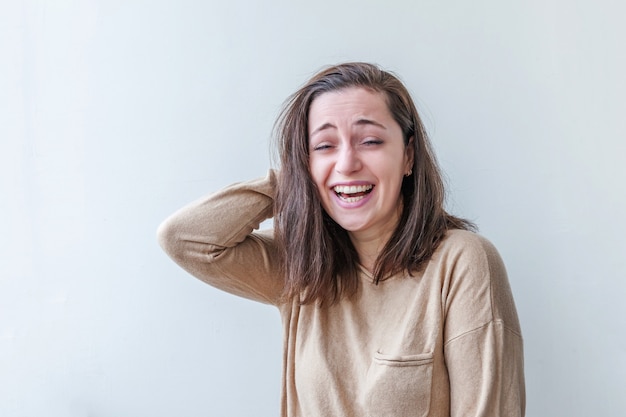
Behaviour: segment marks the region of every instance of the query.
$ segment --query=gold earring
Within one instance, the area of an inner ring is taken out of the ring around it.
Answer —
[[[407,177],[411,175],[412,173],[412,169],[411,169],[404,175]]]

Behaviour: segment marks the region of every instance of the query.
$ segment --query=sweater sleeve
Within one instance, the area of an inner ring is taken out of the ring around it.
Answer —
[[[271,170],[265,178],[234,184],[216,193],[185,206],[166,219],[159,227],[157,233],[158,241],[164,250],[174,261],[191,274],[210,285],[235,295],[270,304],[278,304],[283,288],[283,281],[277,269],[277,254],[272,231],[255,232],[262,221],[272,216],[274,191],[276,180],[276,173]]]
[[[525,387],[523,365],[523,345],[520,327],[510,287],[502,260],[494,247],[484,238],[474,235],[453,256],[448,265],[452,265],[444,309],[445,313],[444,351],[450,384],[451,417],[523,417],[525,412]]]

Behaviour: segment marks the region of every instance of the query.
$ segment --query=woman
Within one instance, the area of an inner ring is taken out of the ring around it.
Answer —
[[[270,172],[265,178],[234,185],[180,210],[162,224],[158,234],[164,250],[185,269],[210,285],[240,296],[278,306],[284,329],[282,416],[494,416],[524,416],[525,399],[521,332],[505,270],[495,247],[471,231],[472,225],[445,212],[442,179],[419,116],[407,90],[397,78],[375,66],[363,63],[349,63],[322,70],[290,98],[276,126],[282,170]],[[262,221],[274,215],[274,231],[254,231]]]

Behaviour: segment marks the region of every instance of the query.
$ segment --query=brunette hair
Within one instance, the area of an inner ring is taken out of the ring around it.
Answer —
[[[323,93],[354,87],[359,87],[384,94],[391,114],[402,130],[405,146],[414,146],[412,174],[404,178],[402,183],[403,209],[398,225],[376,260],[373,274],[375,283],[403,270],[410,274],[419,270],[432,255],[448,229],[474,229],[472,222],[449,215],[444,208],[444,185],[441,173],[423,125],[408,91],[396,76],[372,64],[356,62],[330,67],[318,73],[288,99],[275,125],[275,137],[278,147],[281,171],[278,177],[274,209],[275,234],[282,258],[281,264],[286,283],[285,296],[290,299],[297,296],[302,304],[317,302],[321,305],[333,304],[343,297],[354,295],[358,288],[358,255],[346,231],[330,218],[323,209],[317,190],[309,171],[309,152],[308,119],[311,103]]]

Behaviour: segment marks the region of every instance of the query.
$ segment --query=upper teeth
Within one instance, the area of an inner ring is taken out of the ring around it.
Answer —
[[[351,194],[365,192],[373,188],[373,186],[371,185],[361,185],[343,186],[339,185],[334,187],[334,191],[337,193],[347,194]]]

